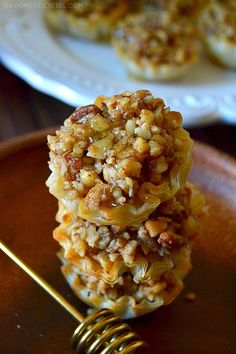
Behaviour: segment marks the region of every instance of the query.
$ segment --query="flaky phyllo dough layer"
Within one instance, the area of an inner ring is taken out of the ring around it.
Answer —
[[[63,272],[68,281],[77,295],[90,305],[101,308],[106,307],[112,308],[119,315],[123,317],[131,317],[141,315],[173,300],[182,289],[183,285],[182,280],[191,268],[190,255],[190,248],[191,240],[197,235],[199,226],[198,219],[202,212],[204,205],[204,198],[194,186],[188,184],[171,199],[163,203],[148,220],[140,224],[138,228],[115,226],[98,226],[68,213],[61,204],[56,218],[62,224],[54,230],[54,237],[62,247],[60,257],[64,263]]]
[[[59,201],[57,220],[60,224],[54,231],[54,237],[62,247],[59,256],[63,263],[62,271],[75,293],[86,303],[97,308],[108,307],[121,317],[133,317],[142,315],[174,300],[183,287],[183,279],[191,268],[190,256],[192,239],[197,235],[199,227],[199,219],[205,208],[205,200],[196,187],[186,182],[191,163],[190,155],[192,143],[187,132],[182,127],[182,116],[177,112],[170,111],[161,99],[155,99],[149,91],[138,91],[110,97],[98,97],[94,104],[77,109],[65,122],[64,126],[53,136],[49,136],[50,158],[49,165],[52,173],[47,182],[51,192]]]
[[[52,173],[47,182],[51,193],[61,201],[70,211],[91,222],[106,225],[124,225],[137,226],[148,217],[158,206],[162,202],[173,196],[185,183],[191,164],[190,154],[192,145],[189,135],[182,127],[182,118],[180,113],[171,111],[162,100],[153,98],[149,91],[138,91],[132,94],[128,93],[110,97],[98,97],[95,104],[79,108],[65,121],[65,125],[53,136],[49,136],[50,158],[49,165]]]

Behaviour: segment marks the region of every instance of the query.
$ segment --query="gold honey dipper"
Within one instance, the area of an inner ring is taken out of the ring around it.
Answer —
[[[133,333],[129,325],[123,322],[120,318],[116,317],[112,311],[107,309],[98,310],[94,312],[86,318],[78,311],[61,295],[42,278],[29,267],[20,259],[5,245],[0,240],[0,249],[31,277],[65,309],[75,318],[80,322],[80,324],[73,333],[71,342],[73,349],[75,349],[77,353],[86,354],[130,354],[139,351],[139,353],[147,353],[147,345],[141,340],[137,334]]]

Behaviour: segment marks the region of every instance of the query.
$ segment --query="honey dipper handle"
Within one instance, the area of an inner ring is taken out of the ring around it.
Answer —
[[[75,318],[80,322],[84,322],[84,317],[61,295],[51,286],[42,278],[29,267],[19,258],[0,240],[0,249],[9,257],[22,269],[36,282],[50,295]]]

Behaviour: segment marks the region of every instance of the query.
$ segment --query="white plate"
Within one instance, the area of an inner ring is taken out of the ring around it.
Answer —
[[[39,90],[74,106],[84,105],[92,102],[97,95],[111,95],[125,91],[131,91],[139,89],[148,89],[156,96],[163,97],[171,108],[179,111],[183,114],[185,126],[206,124],[221,118],[230,122],[236,122],[236,73],[222,69],[214,65],[206,59],[197,64],[182,81],[171,83],[151,83],[133,80],[127,77],[122,65],[117,58],[109,45],[93,43],[64,36],[56,36],[50,33],[44,22],[43,11],[45,4],[43,0],[0,0],[0,56],[4,65]]]

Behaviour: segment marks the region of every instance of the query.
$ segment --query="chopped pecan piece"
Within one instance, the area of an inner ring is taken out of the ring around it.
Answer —
[[[74,113],[71,115],[70,119],[71,123],[75,123],[79,122],[79,119],[83,118],[83,117],[88,115],[91,114],[95,115],[101,113],[101,112],[100,108],[93,104],[90,104],[90,105],[79,107],[81,108],[76,109]]]

